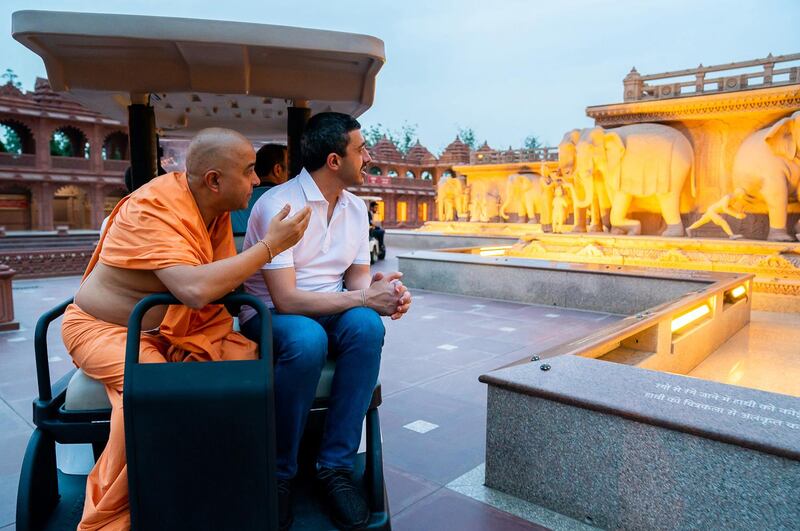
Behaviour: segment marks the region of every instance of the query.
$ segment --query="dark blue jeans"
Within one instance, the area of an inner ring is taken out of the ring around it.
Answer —
[[[362,424],[377,380],[385,331],[384,326],[378,314],[369,308],[356,307],[339,314],[312,318],[300,315],[280,314],[272,310],[273,347],[275,366],[275,394],[277,445],[277,477],[289,480],[296,475],[298,449],[322,370],[328,357],[336,361],[330,400],[318,462],[320,466],[335,468],[352,468],[361,437]],[[241,325],[242,333],[251,340],[258,341],[261,318],[257,315]]]

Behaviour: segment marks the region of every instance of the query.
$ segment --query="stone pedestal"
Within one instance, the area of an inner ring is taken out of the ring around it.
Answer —
[[[5,264],[0,264],[0,331],[19,330],[19,323],[14,320],[13,294],[12,291],[12,279],[16,272]]]

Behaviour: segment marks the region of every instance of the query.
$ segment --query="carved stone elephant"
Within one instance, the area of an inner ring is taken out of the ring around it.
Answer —
[[[579,207],[577,203],[573,202],[573,225],[572,232],[587,232],[587,214],[591,212],[591,225],[588,229],[589,232],[604,232],[604,227],[610,229],[610,201],[602,177],[596,171],[593,176],[593,192],[589,207]],[[573,129],[565,134],[558,147],[558,170],[550,177],[560,179],[573,190],[576,155],[576,146],[582,134],[589,131],[589,129]]]
[[[463,184],[457,177],[442,177],[437,184],[437,194],[436,198],[437,208],[437,212],[439,221],[452,221],[464,214],[463,199]]]
[[[530,188],[525,192],[524,201],[527,218],[529,223],[535,222],[538,216],[538,221],[542,226],[543,232],[551,232],[552,228],[552,210],[554,182],[549,178],[536,173],[530,173],[528,174],[522,174],[529,177],[531,184]]]
[[[732,176],[734,188],[742,188],[750,195],[761,199],[767,204],[770,230],[767,238],[772,241],[790,241],[794,240],[786,231],[788,202],[794,200],[800,201],[800,110],[778,121],[771,126],[757,131],[746,138],[740,147],[734,159]],[[795,227],[795,233],[800,233],[800,221]]]
[[[482,180],[471,182],[470,186],[471,190],[470,205],[469,209],[470,213],[470,221],[475,222],[489,222],[491,215],[490,202],[495,199],[490,197],[489,182]]]
[[[522,222],[527,213],[525,202],[525,195],[527,191],[531,189],[532,183],[527,175],[519,174],[513,174],[508,177],[506,188],[505,198],[500,210],[500,214],[503,219],[509,220],[511,214],[516,214],[518,221]]]
[[[600,178],[611,201],[610,219],[613,233],[641,234],[641,221],[626,217],[632,198],[656,196],[662,215],[668,226],[661,236],[683,236],[685,232],[680,215],[680,196],[687,179],[691,182],[691,193],[695,195],[695,189],[692,146],[686,137],[674,128],[658,124],[635,124],[608,130],[599,127],[583,130],[576,144],[576,155],[574,177],[575,202],[579,208],[590,207],[595,195],[595,181]]]

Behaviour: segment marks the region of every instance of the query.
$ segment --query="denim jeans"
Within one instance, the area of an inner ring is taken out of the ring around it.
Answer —
[[[277,477],[284,479],[292,479],[296,475],[298,449],[322,370],[328,357],[336,361],[329,406],[317,462],[321,466],[333,468],[352,468],[361,437],[362,424],[377,380],[385,331],[382,321],[376,311],[363,307],[357,307],[335,315],[310,317],[272,312],[273,353],[275,365],[275,385]],[[251,340],[258,341],[261,317],[256,315],[241,325],[242,333]]]

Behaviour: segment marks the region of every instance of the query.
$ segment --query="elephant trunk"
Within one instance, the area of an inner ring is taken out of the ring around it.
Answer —
[[[590,174],[587,178],[583,178],[580,174],[576,174],[576,178],[574,180],[574,186],[575,204],[579,209],[587,208],[591,206],[594,194],[594,188],[593,180]]]

